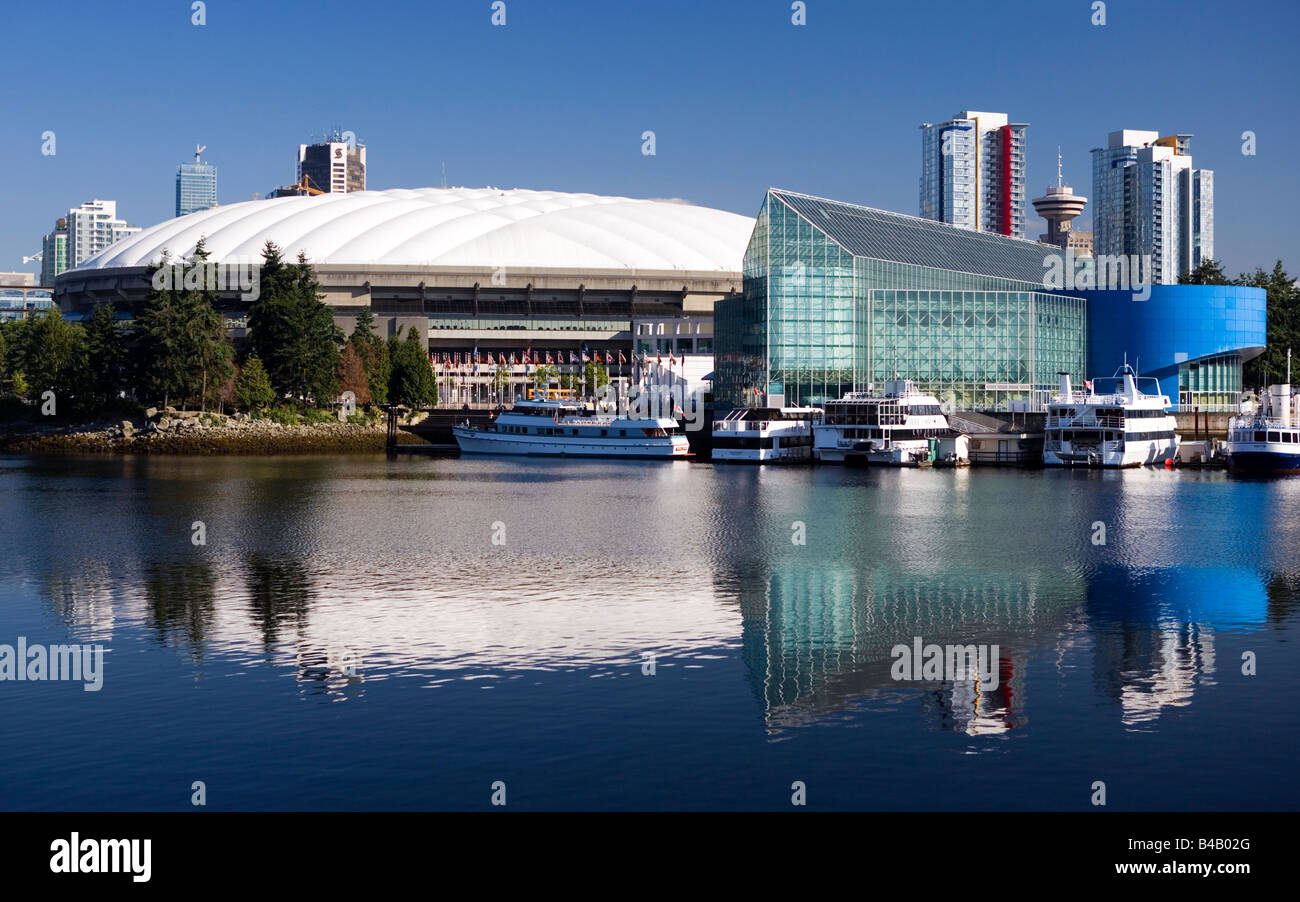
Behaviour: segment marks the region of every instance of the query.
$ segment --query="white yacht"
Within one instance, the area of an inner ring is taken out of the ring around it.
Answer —
[[[880,464],[898,466],[919,466],[931,463],[936,440],[951,436],[950,426],[938,400],[931,394],[918,392],[910,379],[886,380],[884,394],[877,394],[873,391],[848,393],[842,399],[826,402],[824,421],[813,427],[815,459],[828,462]]]
[[[1159,393],[1159,381],[1153,378],[1140,380],[1149,387],[1154,386],[1153,393],[1144,393],[1139,387],[1139,379],[1131,366],[1124,364],[1111,379],[1096,379],[1096,383],[1106,383],[1106,391],[1097,391],[1093,383],[1085,383],[1087,391],[1073,392],[1069,375],[1062,372],[1060,393],[1049,402],[1045,430],[1043,460],[1047,467],[1133,467],[1159,463],[1176,458],[1180,437],[1176,431],[1176,420],[1166,409],[1171,405],[1168,396]]]
[[[1253,414],[1243,414],[1230,419],[1227,448],[1227,463],[1230,470],[1239,473],[1300,473],[1300,419],[1297,415],[1297,400],[1289,383],[1270,386]]]
[[[684,459],[689,456],[688,439],[676,420],[669,418],[632,419],[609,414],[586,413],[575,403],[550,400],[520,401],[509,410],[498,414],[487,425],[475,426],[464,423],[452,429],[461,452],[483,454]]]
[[[809,462],[812,458],[813,428],[822,419],[823,409],[808,407],[782,407],[778,408],[740,408],[733,410],[723,419],[714,421],[712,428],[712,458],[717,461],[761,462]]]

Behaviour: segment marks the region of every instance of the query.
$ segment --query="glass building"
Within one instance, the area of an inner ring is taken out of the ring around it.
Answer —
[[[1086,302],[1082,297],[1044,289],[1045,257],[1057,248],[894,213],[772,189],[764,200],[744,259],[742,295],[718,301],[715,307],[715,396],[718,406],[754,406],[779,397],[787,404],[821,404],[851,391],[871,390],[895,375],[914,380],[920,389],[932,392],[950,409],[1008,409],[1015,400],[1041,410],[1065,370],[1077,381],[1084,376],[1087,325]]]
[[[199,211],[209,209],[217,205],[217,169],[214,165],[197,162],[197,154],[195,163],[183,163],[178,168],[176,179],[176,217]]]

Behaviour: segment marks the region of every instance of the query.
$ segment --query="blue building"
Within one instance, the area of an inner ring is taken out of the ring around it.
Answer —
[[[1111,375],[1126,360],[1137,367],[1141,375],[1159,379],[1162,391],[1181,409],[1235,409],[1242,389],[1242,365],[1263,352],[1266,342],[1266,292],[1259,288],[1242,286],[1157,284],[1150,287],[1150,297],[1144,301],[1135,300],[1132,291],[1090,290],[1079,292],[1087,299],[1088,335],[1087,361],[1089,377]]]

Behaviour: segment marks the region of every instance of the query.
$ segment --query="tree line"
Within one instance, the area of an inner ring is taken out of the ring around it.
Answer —
[[[278,407],[299,411],[331,407],[343,392],[352,392],[358,405],[428,406],[437,402],[437,387],[418,329],[384,339],[374,332],[374,317],[368,307],[362,309],[350,337],[334,325],[332,309],[323,302],[314,270],[303,253],[290,263],[273,242],[266,242],[259,273],[259,292],[248,311],[248,338],[235,347],[218,306],[217,285],[205,278],[170,280],[155,277],[163,267],[176,267],[169,255],[149,269],[150,289],[134,319],[122,319],[111,304],[96,305],[84,322],[69,322],[57,310],[0,325],[0,386],[5,414],[11,416],[53,399],[53,408],[41,411],[64,417],[85,418],[134,413],[145,407],[170,405],[203,410],[265,412]],[[202,239],[180,268],[207,273],[209,254]]]
[[[1300,353],[1300,290],[1296,287],[1295,279],[1287,274],[1279,259],[1270,272],[1258,267],[1253,273],[1243,273],[1236,279],[1228,279],[1220,263],[1211,259],[1204,261],[1191,271],[1183,274],[1179,280],[1180,284],[1234,285],[1262,288],[1266,293],[1266,349],[1262,355],[1246,363],[1243,369],[1243,388],[1263,387],[1286,380],[1288,348]]]

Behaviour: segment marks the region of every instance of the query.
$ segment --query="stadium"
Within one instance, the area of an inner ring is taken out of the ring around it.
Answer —
[[[267,240],[278,244],[287,260],[303,252],[314,265],[325,302],[334,308],[336,324],[349,333],[358,310],[369,305],[382,335],[417,327],[435,359],[534,355],[567,363],[587,353],[617,360],[619,353],[711,354],[713,301],[740,291],[742,259],[754,225],[754,219],[677,200],[626,198],[522,189],[474,188],[419,188],[257,200],[212,208],[155,225],[125,239],[58,278],[53,295],[64,313],[75,318],[97,304],[110,303],[128,316],[140,306],[150,288],[146,269],[167,251],[174,257],[189,255],[202,237],[213,261],[257,261]],[[242,337],[249,301],[234,288],[220,293],[220,305],[235,338]],[[648,337],[634,346],[634,330]]]

